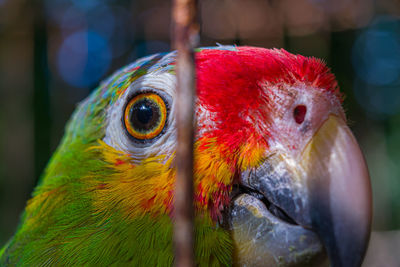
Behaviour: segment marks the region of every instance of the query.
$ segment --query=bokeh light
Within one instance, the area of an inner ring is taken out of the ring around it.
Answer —
[[[63,11],[61,18],[57,18],[56,24],[57,23],[61,33],[65,36],[69,36],[72,32],[84,30],[96,32],[106,39],[110,47],[111,55],[114,59],[123,55],[132,47],[132,41],[133,35],[126,26],[129,22],[130,15],[128,11],[116,5],[111,5],[103,4],[101,5],[89,5],[90,8],[84,9],[80,8],[76,5],[72,5]]]
[[[74,7],[68,7],[70,8],[66,9],[60,18],[58,22],[60,27],[62,31],[62,33],[67,33],[69,29],[70,30],[76,30],[85,27],[87,27],[87,22],[86,18],[85,13],[78,9]]]
[[[77,7],[83,10],[89,10],[97,6],[98,5],[103,4],[107,1],[89,0],[70,0],[71,3]]]
[[[95,1],[55,0],[55,2],[48,2],[47,7],[48,15],[55,23],[58,27],[62,36],[62,43],[57,54],[57,70],[64,81],[75,87],[93,87],[107,71],[113,59],[121,56],[128,52],[132,45],[132,36],[126,26],[129,22],[129,12],[117,5],[108,4],[108,1],[101,2]]]
[[[105,37],[109,39],[110,39],[115,31],[116,23],[116,18],[113,13],[110,7],[106,5],[102,5],[97,7],[90,12],[87,13],[88,28],[100,33]]]
[[[107,35],[109,43],[111,43],[112,49],[113,58],[117,58],[124,55],[124,54],[129,52],[129,51],[133,46],[133,40],[134,36],[133,31],[128,27],[125,26],[130,24],[130,13],[125,9],[119,6],[114,6],[109,9],[110,13],[113,17],[113,23],[112,34]],[[97,17],[101,20],[103,17]],[[104,22],[107,23],[107,21]]]
[[[374,85],[365,83],[359,79],[356,79],[353,87],[354,93],[358,103],[362,106],[367,114],[371,116],[375,119],[384,119],[388,115],[392,115],[396,114],[400,112],[400,84],[399,82],[384,86]]]
[[[0,126],[1,130],[0,143],[0,201],[0,246],[13,234],[20,214],[40,172],[63,136],[66,122],[75,108],[75,104],[83,99],[107,76],[121,67],[143,56],[171,50],[171,1],[158,0],[64,0],[20,1],[0,0],[0,89]],[[344,104],[347,116],[368,162],[374,193],[374,230],[389,230],[400,229],[400,114],[400,1],[396,0],[244,0],[201,0],[199,18],[201,25],[200,41],[202,46],[214,46],[218,43],[284,48],[290,52],[322,58],[333,71],[346,97]],[[23,159],[27,168],[9,168]],[[375,265],[363,266],[390,266],[386,257]],[[9,142],[18,136],[18,142]],[[400,262],[400,257],[395,262]]]
[[[354,84],[355,95],[359,103],[366,109],[368,113],[383,114],[394,114],[400,111],[400,20],[390,17],[379,17],[367,29],[362,32],[356,40],[353,47],[352,56],[353,67],[357,77]]]
[[[93,31],[79,31],[68,36],[64,41],[59,50],[57,60],[57,67],[60,74],[65,81],[76,87],[87,87],[94,86],[102,77],[107,71],[110,65],[111,59],[111,53],[109,45],[106,38]]]
[[[400,70],[400,42],[399,44],[400,25],[399,21],[391,18],[381,18],[376,21],[366,30],[359,36],[354,45],[353,52],[353,60],[354,68],[358,77],[368,83],[379,85],[386,85],[392,83],[399,78]]]

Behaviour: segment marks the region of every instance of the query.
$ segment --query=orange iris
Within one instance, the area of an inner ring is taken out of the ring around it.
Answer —
[[[150,139],[154,138],[160,134],[164,128],[166,122],[167,114],[167,108],[165,103],[163,99],[158,95],[154,93],[144,93],[136,96],[131,99],[127,105],[125,109],[124,116],[124,121],[126,129],[131,136],[137,139],[141,140]]]

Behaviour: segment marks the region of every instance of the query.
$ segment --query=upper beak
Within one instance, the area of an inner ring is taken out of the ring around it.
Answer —
[[[230,224],[235,244],[237,248],[236,255],[240,264],[249,265],[258,265],[262,261],[252,262],[254,258],[274,259],[279,258],[279,264],[285,263],[289,265],[296,263],[302,263],[302,255],[309,260],[311,253],[302,253],[313,247],[312,257],[324,253],[322,248],[320,252],[316,243],[323,245],[333,267],[345,266],[352,267],[361,265],[368,243],[370,233],[372,212],[371,203],[371,190],[368,171],[364,158],[356,141],[350,130],[343,120],[335,115],[330,115],[315,134],[297,158],[285,152],[276,153],[265,160],[259,167],[243,172],[241,178],[241,185],[261,194],[266,200],[251,196],[243,202],[243,194],[234,201],[231,208]],[[264,222],[269,228],[254,223],[255,218]],[[268,238],[255,238],[254,235],[258,236],[269,234]],[[247,249],[242,250],[240,246],[244,241]],[[297,255],[293,258],[293,247],[296,247]],[[271,206],[280,212],[271,212]],[[288,238],[288,236],[295,237],[296,240]],[[261,205],[262,201],[270,204]],[[284,230],[276,231],[277,227]],[[285,216],[291,219],[285,221]],[[280,250],[275,250],[278,245]],[[276,216],[281,219],[276,220]]]
[[[336,116],[331,115],[304,150],[301,164],[307,175],[307,183],[309,194],[310,216],[312,224],[311,228],[318,234],[325,246],[332,266],[360,266],[368,244],[371,226],[372,210],[370,181],[367,167],[364,158],[354,137],[345,123]]]

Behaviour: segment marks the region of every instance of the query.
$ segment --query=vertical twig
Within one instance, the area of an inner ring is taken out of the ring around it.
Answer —
[[[175,259],[175,266],[180,267],[190,267],[194,266],[194,220],[193,197],[193,140],[194,128],[193,124],[194,112],[195,90],[195,72],[194,51],[198,38],[198,25],[196,21],[197,5],[196,0],[174,0],[173,15],[174,36],[173,43],[178,52],[177,59],[176,73],[177,77],[177,121],[178,141],[176,154],[177,170],[175,189],[174,208],[174,237]]]

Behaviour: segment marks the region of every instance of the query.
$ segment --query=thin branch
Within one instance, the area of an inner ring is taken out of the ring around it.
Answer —
[[[176,156],[177,170],[174,199],[174,237],[175,259],[175,266],[180,267],[189,267],[194,266],[194,219],[193,196],[193,141],[194,127],[193,123],[194,115],[195,87],[195,72],[194,51],[198,38],[198,25],[196,21],[197,9],[197,4],[195,0],[174,0],[173,14],[174,30],[174,39],[173,43],[178,52],[176,69],[177,81],[177,120],[178,142]]]

